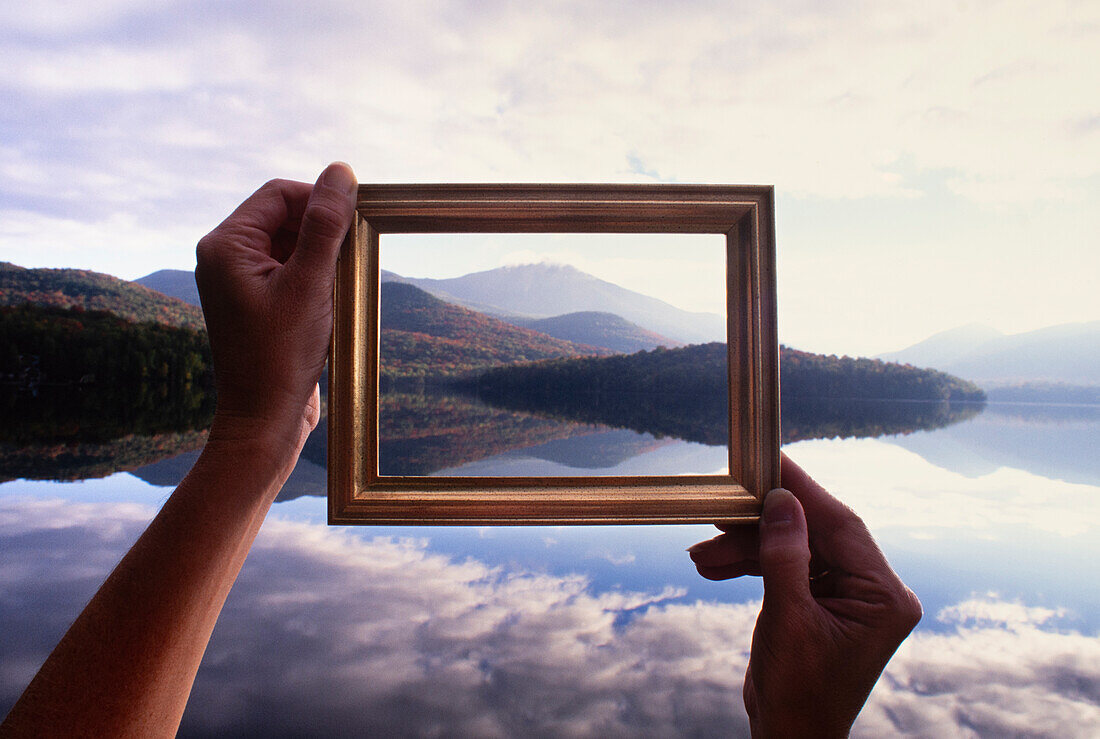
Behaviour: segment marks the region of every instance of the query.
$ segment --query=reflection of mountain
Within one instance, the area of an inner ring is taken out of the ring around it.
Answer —
[[[515,326],[480,313],[445,302],[412,285],[387,281],[381,285],[381,342],[380,367],[384,377],[448,375],[472,369],[521,361],[587,354],[606,354],[610,351],[558,339],[536,331]]]
[[[586,436],[552,440],[524,450],[528,455],[557,463],[564,466],[579,469],[603,469],[615,466],[633,457],[651,452],[672,442],[672,439],[657,439],[628,430],[619,429]]]
[[[484,399],[495,404],[564,420],[606,425],[660,436],[668,436],[714,446],[728,444],[726,402],[700,396],[603,392],[556,397],[546,394],[535,396],[482,393]],[[980,414],[983,405],[970,403],[845,400],[794,398],[782,403],[782,443],[821,438],[874,437],[883,435],[904,434],[951,425]]]
[[[449,279],[401,278],[392,274],[387,277],[413,284],[445,300],[470,306],[477,310],[534,317],[550,317],[580,311],[595,311],[615,314],[647,329],[683,342],[700,342],[725,340],[725,320],[717,314],[686,312],[655,298],[631,291],[587,274],[567,265],[532,264],[499,268]]]
[[[192,450],[200,449],[206,440],[206,431],[189,431],[148,436],[130,435],[104,442],[87,442],[73,441],[20,446],[0,442],[0,482],[14,479],[73,480],[104,477],[116,472],[131,470]]]
[[[201,447],[194,450],[172,455],[129,471],[136,477],[152,485],[170,487],[178,485],[190,470],[201,452]],[[327,491],[327,474],[323,462],[319,465],[310,459],[303,453],[291,474],[276,498],[276,502],[294,499],[306,495],[325,496]],[[326,432],[323,422],[313,434],[323,438]]]
[[[966,422],[932,434],[920,433],[888,440],[919,455],[932,464],[969,477],[976,477],[991,473],[1002,467],[1021,469],[1036,475],[1081,484],[1100,485],[1100,406],[1053,406],[988,404],[984,413]]]
[[[383,475],[425,475],[442,468],[452,467],[517,448],[530,447],[547,441],[592,433],[601,429],[576,423],[565,423],[541,417],[493,408],[470,399],[453,396],[394,393],[382,395],[379,422],[379,468]]]

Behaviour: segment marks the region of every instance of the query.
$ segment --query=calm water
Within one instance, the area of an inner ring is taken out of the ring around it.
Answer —
[[[184,735],[363,735],[367,734],[548,735],[727,735],[747,732],[739,690],[761,589],[754,580],[710,584],[697,576],[683,549],[715,533],[710,527],[332,528],[325,526],[323,438],[315,438],[266,523],[216,629],[184,720]],[[925,603],[926,619],[889,666],[856,727],[859,734],[1096,736],[1100,726],[1100,407],[990,406],[932,430],[870,436],[906,428],[896,410],[854,419],[825,410],[786,420],[787,426],[856,436],[790,442],[786,452],[863,515],[891,561]],[[6,477],[103,475],[114,464],[131,471],[69,482],[18,479],[0,484],[0,710],[6,711],[68,624],[190,466],[202,437],[177,432],[175,437],[52,449],[52,468],[27,448],[4,447]],[[718,471],[725,464],[725,447],[700,441],[588,423],[554,431],[534,420],[524,432],[488,445],[479,454],[420,434],[415,454],[390,460],[418,474],[578,474]],[[926,424],[946,423],[942,408],[918,410]],[[389,438],[408,445],[417,434]]]

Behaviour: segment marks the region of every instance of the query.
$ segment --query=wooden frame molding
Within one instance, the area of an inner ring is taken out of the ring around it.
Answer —
[[[328,433],[329,524],[448,524],[457,525],[753,522],[758,519],[763,494],[779,484],[779,405],[773,188],[761,186],[643,185],[360,185],[356,218],[342,249],[335,288],[335,318],[330,367]],[[727,338],[730,394],[729,475],[630,477],[402,477],[378,475],[379,263],[380,234],[442,232],[529,233],[533,232],[702,233],[726,235],[727,262]]]

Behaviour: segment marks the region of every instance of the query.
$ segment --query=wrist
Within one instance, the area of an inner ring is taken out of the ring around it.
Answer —
[[[256,460],[269,468],[283,471],[289,475],[311,430],[316,424],[305,410],[260,416],[242,414],[220,408],[215,413],[204,452],[221,457]]]

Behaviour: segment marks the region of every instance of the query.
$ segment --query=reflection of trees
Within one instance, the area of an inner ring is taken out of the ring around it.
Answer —
[[[379,423],[379,463],[381,473],[387,475],[424,475],[440,469],[457,466],[515,449],[533,446],[549,441],[587,434],[602,430],[573,422],[564,423],[546,418],[487,406],[472,399],[455,396],[393,393],[381,396]]]
[[[602,424],[712,445],[728,444],[726,397],[708,397],[701,395],[650,395],[631,393],[579,393],[557,397],[548,392],[525,394],[496,391],[488,394],[483,388],[481,397],[492,404],[567,421]],[[983,405],[972,403],[880,401],[793,398],[782,403],[782,439],[784,443],[817,438],[870,437],[943,427],[973,417],[982,411]]]
[[[556,395],[552,392],[526,393],[503,390],[490,391],[483,389],[480,396],[488,402],[499,406],[566,421],[590,423],[629,429],[658,437],[669,436],[713,446],[724,446],[728,444],[728,422],[727,403],[700,395],[679,395],[611,392]]]
[[[200,447],[204,441],[213,411],[214,396],[199,389],[185,393],[161,393],[157,387],[132,387],[98,384],[93,387],[43,387],[33,395],[26,391],[0,391],[0,414],[6,421],[0,425],[0,479],[18,478],[68,480],[105,476],[118,471],[133,469]]]
[[[34,394],[24,390],[0,390],[0,409],[7,422],[0,427],[0,443],[23,444],[65,442],[104,442],[130,435],[150,435],[206,428],[213,417],[214,395],[200,387],[171,390],[162,385],[120,385],[100,383],[93,386],[41,387]]]
[[[72,480],[104,477],[119,471],[132,470],[187,451],[198,449],[205,443],[207,433],[204,429],[190,431],[165,433],[151,436],[129,435],[107,441],[94,442],[82,441],[64,441],[23,445],[0,443],[0,482],[15,479]]]
[[[980,403],[952,403],[948,402],[851,400],[795,398],[782,403],[782,439],[784,443],[820,438],[872,437],[912,433],[916,431],[940,428],[972,418],[982,412],[984,405]]]

